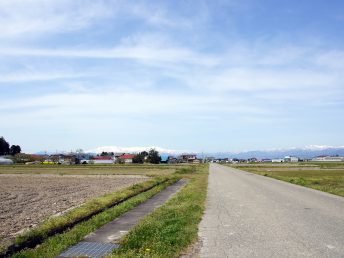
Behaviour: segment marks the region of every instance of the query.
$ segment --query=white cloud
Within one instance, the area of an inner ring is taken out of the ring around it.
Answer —
[[[344,67],[344,51],[340,51],[336,50],[338,51],[331,51],[324,53],[321,54],[315,57],[315,63],[322,67],[326,67],[332,69],[341,70],[343,73]]]
[[[60,33],[71,32],[76,31],[90,27],[106,19],[110,19],[114,27],[119,19],[121,22],[132,19],[137,19],[148,25],[155,27],[174,27],[179,29],[183,26],[189,28],[192,24],[192,20],[187,16],[178,16],[176,12],[171,15],[171,10],[162,3],[146,3],[138,1],[130,1],[112,0],[108,1],[76,0],[71,1],[65,0],[28,0],[24,1],[18,0],[0,0],[0,38],[5,39],[34,38]]]
[[[111,15],[113,6],[107,6],[101,1],[84,1],[78,0],[74,1],[62,0],[57,1],[53,0],[25,0],[27,1],[13,0],[9,1],[3,0],[0,3],[0,38],[11,38],[22,37],[29,38],[45,34],[58,33],[62,32],[78,30],[90,25],[95,20],[104,18]]]
[[[74,78],[89,77],[93,75],[89,74],[86,74],[77,72],[73,72],[55,71],[50,70],[45,72],[41,71],[36,71],[30,72],[30,71],[6,73],[1,75],[0,79],[0,83],[2,83],[25,82],[23,83],[34,81],[49,81],[61,79],[69,79]]]
[[[147,116],[151,115],[176,114],[181,113],[187,109],[187,113],[183,116],[188,118],[188,114],[193,115],[204,112],[215,112],[219,111],[231,113],[249,112],[256,114],[264,111],[256,107],[249,105],[238,99],[233,99],[229,103],[226,97],[222,97],[217,95],[210,95],[206,96],[202,95],[185,95],[181,93],[173,94],[156,93],[152,92],[117,91],[100,91],[88,93],[53,94],[39,97],[26,97],[22,99],[2,101],[1,110],[19,109],[26,113],[25,109],[36,108],[41,108],[42,114],[47,114],[51,113],[50,109],[60,108],[62,113],[66,113],[70,116],[81,114],[86,112],[91,115],[96,115],[106,110],[106,114],[111,115],[118,114],[122,116],[127,115],[143,115]]]
[[[48,49],[27,49],[23,48],[19,49],[9,48],[4,48],[0,49],[0,54],[4,56],[32,56],[49,57],[72,58],[88,58],[111,59],[131,59],[139,61],[168,62],[174,63],[183,62],[209,66],[216,65],[217,59],[213,57],[194,52],[186,48],[162,47],[133,46],[129,47],[118,46],[110,49],[93,49],[89,50],[69,49],[60,49],[56,50]]]
[[[133,16],[139,18],[143,20],[149,24],[160,27],[179,27],[177,28],[184,27],[190,27],[190,23],[191,21],[185,18],[181,17],[170,17],[166,8],[156,3],[152,4],[142,4],[137,2],[129,7],[125,8],[128,13]]]
[[[208,85],[213,89],[224,90],[258,90],[281,89],[293,90],[303,88],[313,89],[325,85],[331,85],[338,79],[329,74],[316,72],[311,70],[291,69],[280,70],[253,68],[255,69],[247,68],[239,68],[237,69],[229,69],[212,78],[208,81]]]

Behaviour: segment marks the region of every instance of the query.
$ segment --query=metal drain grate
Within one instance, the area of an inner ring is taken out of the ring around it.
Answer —
[[[119,247],[119,245],[118,244],[108,243],[86,242],[80,242],[80,243],[74,246],[73,246],[66,251],[62,253],[59,257],[72,257],[85,256],[95,258],[99,258],[103,257],[108,254],[109,254],[115,249]]]

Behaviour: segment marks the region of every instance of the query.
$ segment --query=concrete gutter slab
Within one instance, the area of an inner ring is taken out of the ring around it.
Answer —
[[[106,224],[94,232],[86,236],[83,241],[63,252],[58,258],[79,256],[94,257],[94,258],[103,257],[111,253],[115,249],[119,247],[119,245],[115,243],[139,223],[141,219],[148,215],[161,206],[176,194],[187,184],[187,180],[182,179],[172,185],[171,185],[145,202],[139,205],[111,222]]]

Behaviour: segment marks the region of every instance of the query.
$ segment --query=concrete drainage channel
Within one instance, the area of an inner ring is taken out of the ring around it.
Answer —
[[[58,256],[58,258],[68,257],[85,256],[95,258],[102,257],[111,253],[115,249],[119,247],[119,246],[116,242],[126,234],[139,223],[141,219],[160,207],[177,193],[187,184],[187,180],[183,179],[168,187],[166,189],[155,195],[150,199],[134,208],[111,222],[103,226],[94,232],[86,236],[83,241],[74,246],[73,246]]]
[[[82,222],[88,220],[92,217],[110,208],[118,205],[140,194],[148,191],[159,185],[164,183],[168,181],[168,178],[156,184],[154,184],[138,192],[128,196],[113,203],[108,206],[102,208],[75,220],[75,221],[63,225],[55,229],[53,229],[45,233],[49,237],[62,232],[69,229]],[[20,251],[26,248],[34,248],[40,244],[44,241],[45,237],[41,236],[35,237],[30,238],[25,241],[18,244],[14,244],[10,245],[4,253],[0,252],[0,258],[7,257],[11,257],[15,253]]]

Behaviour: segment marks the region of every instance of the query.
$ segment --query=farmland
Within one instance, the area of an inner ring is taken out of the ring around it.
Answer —
[[[251,164],[241,164],[229,165],[242,170],[285,181],[291,183],[296,184],[337,195],[344,196],[344,163],[257,163]]]
[[[59,215],[90,200],[106,194],[116,192],[132,185],[146,181],[151,177],[173,174],[178,166],[156,165],[131,165],[91,166],[85,165],[77,166],[39,165],[16,165],[12,166],[0,166],[0,246],[5,246],[19,234],[30,228],[34,228],[49,218],[53,216]]]
[[[47,174],[70,175],[128,175],[126,174],[135,175],[143,175],[150,176],[165,175],[173,173],[176,169],[183,165],[157,165],[146,164],[142,165],[73,165],[69,166],[59,165],[20,165],[4,166],[0,166],[0,174]]]
[[[4,242],[13,237],[19,232],[25,228],[33,227],[52,215],[57,214],[71,208],[79,205],[92,198],[122,189],[136,183],[142,182],[148,179],[147,177],[134,175],[130,176],[122,176],[118,175],[112,176],[98,176],[90,175],[86,176],[74,175],[68,175],[64,176],[56,175],[19,175],[9,174],[11,175],[0,174],[0,219],[1,229],[0,234],[1,242]]]

